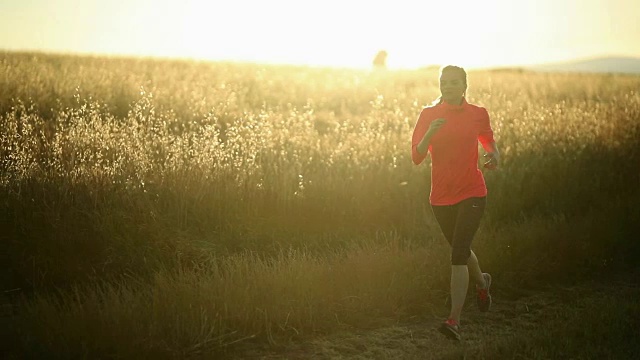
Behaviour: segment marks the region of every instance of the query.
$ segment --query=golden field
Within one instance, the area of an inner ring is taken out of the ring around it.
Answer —
[[[450,254],[428,207],[429,163],[417,167],[411,163],[410,137],[420,109],[439,96],[437,69],[379,71],[140,59],[87,57],[0,52],[0,205],[4,271],[0,279],[0,289],[11,294],[7,354],[69,358],[182,358],[232,354],[237,348],[257,343],[271,346],[350,329],[372,329],[431,315],[447,293]],[[499,171],[485,173],[489,191],[487,213],[473,246],[483,266],[503,288],[521,288],[545,281],[574,281],[598,274],[624,272],[637,267],[640,177],[640,77],[617,75],[551,74],[513,70],[469,72],[468,101],[487,107],[503,159]]]

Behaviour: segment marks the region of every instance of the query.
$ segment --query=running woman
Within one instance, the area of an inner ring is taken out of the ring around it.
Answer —
[[[485,209],[487,190],[483,174],[478,167],[478,140],[486,151],[484,167],[494,171],[498,166],[500,156],[494,138],[488,113],[485,108],[470,104],[466,101],[467,79],[466,71],[460,67],[449,65],[440,69],[439,83],[441,96],[432,106],[426,107],[422,110],[415,126],[412,138],[412,160],[417,166],[426,158],[427,154],[431,153],[431,189],[429,199],[433,213],[445,237],[451,246],[451,278],[450,285],[451,307],[449,318],[439,326],[439,331],[448,337],[456,340],[460,340],[460,318],[471,276],[477,291],[477,304],[480,311],[489,311],[492,302],[490,293],[491,277],[489,273],[482,273],[476,256],[471,249],[471,244]]]

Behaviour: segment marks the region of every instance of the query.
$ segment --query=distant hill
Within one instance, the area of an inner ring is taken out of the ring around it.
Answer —
[[[527,67],[527,69],[535,71],[564,72],[577,72],[600,73],[613,73],[640,74],[640,58],[624,57],[604,57],[585,60],[580,60],[557,63],[544,64]]]

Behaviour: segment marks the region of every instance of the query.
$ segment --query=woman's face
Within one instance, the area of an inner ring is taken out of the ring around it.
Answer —
[[[440,78],[440,89],[442,96],[443,100],[456,103],[460,101],[463,95],[466,90],[466,86],[464,76],[458,72],[454,71],[444,71]]]

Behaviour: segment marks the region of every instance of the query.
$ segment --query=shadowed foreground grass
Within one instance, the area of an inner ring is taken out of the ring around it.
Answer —
[[[367,329],[384,329],[399,323],[444,318],[442,303],[446,297],[449,267],[446,242],[439,238],[425,243],[407,244],[391,233],[374,239],[354,241],[350,248],[321,254],[296,250],[283,251],[275,257],[249,252],[211,261],[197,269],[189,268],[179,272],[161,270],[149,281],[143,282],[130,278],[62,291],[55,295],[40,295],[25,304],[13,320],[12,343],[6,346],[9,353],[39,357],[82,358],[110,357],[123,358],[212,358],[216,356],[232,356],[251,344],[269,345],[274,349],[328,334]],[[530,272],[514,274],[509,262],[528,259],[517,254],[497,259],[488,256],[484,268],[494,274],[496,288],[525,290],[544,281],[549,284],[574,281],[600,275],[600,271],[617,272],[630,268],[632,259],[613,268],[603,250],[592,246],[600,243],[590,239],[620,226],[616,219],[598,216],[609,228],[602,228],[595,219],[595,214],[608,213],[604,209],[582,219],[560,219],[556,222],[534,220],[498,231],[485,230],[479,235],[477,251],[481,256],[489,245],[507,249],[514,233],[529,233],[518,240],[524,249],[555,241],[566,231],[585,241],[585,245],[529,258]],[[583,288],[575,300],[548,313],[539,308],[541,318],[532,318],[514,332],[505,332],[498,317],[493,324],[501,335],[474,351],[488,356],[529,348],[534,351],[540,347],[552,354],[558,351],[574,352],[584,338],[602,333],[601,323],[608,319],[618,322],[623,314],[637,314],[637,306],[627,294],[620,298],[616,287],[611,296],[597,289],[583,303],[579,296],[589,295],[589,288]],[[483,332],[472,316],[468,328]],[[564,338],[565,345],[548,342],[551,337]],[[592,323],[576,324],[579,316],[587,316]],[[589,314],[597,309],[600,313],[596,321]],[[607,337],[600,341],[607,343],[614,340]],[[501,336],[514,337],[513,341],[507,341]],[[523,346],[511,347],[514,342],[520,342]],[[519,326],[516,320],[510,320],[513,326]],[[433,328],[432,323],[419,326]],[[617,325],[608,324],[619,332]],[[638,326],[636,322],[624,326]]]

